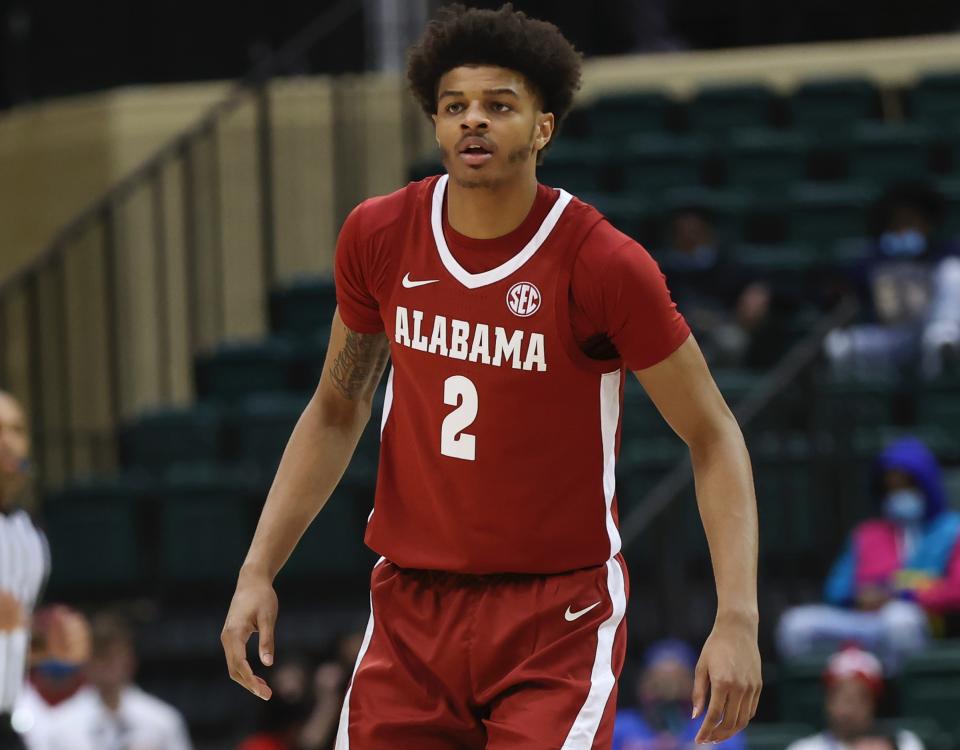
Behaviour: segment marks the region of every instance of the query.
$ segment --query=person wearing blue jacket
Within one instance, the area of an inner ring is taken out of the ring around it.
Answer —
[[[637,708],[620,709],[616,714],[612,750],[676,750],[695,747],[694,741],[705,716],[693,719],[691,698],[697,656],[690,646],[681,640],[667,639],[653,644],[646,653],[641,674],[636,687]],[[716,745],[725,750],[746,750],[742,732]]]
[[[894,441],[877,458],[874,471],[874,492],[880,516],[866,520],[854,528],[829,574],[824,587],[824,604],[796,607],[783,614],[778,629],[778,645],[782,655],[788,658],[853,641],[881,656],[888,671],[896,671],[906,656],[923,648],[928,641],[928,616],[960,612],[960,514],[949,509],[938,460],[919,438],[907,436]]]

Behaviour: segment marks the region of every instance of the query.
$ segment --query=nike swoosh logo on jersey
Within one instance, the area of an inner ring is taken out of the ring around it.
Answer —
[[[439,281],[439,279],[416,281],[412,281],[409,277],[409,272],[402,278],[402,284],[404,288],[413,288],[428,284],[435,283]]]
[[[600,605],[601,601],[599,601],[583,609],[573,612],[568,605],[568,607],[565,613],[565,619],[569,622],[575,621],[596,607]]]

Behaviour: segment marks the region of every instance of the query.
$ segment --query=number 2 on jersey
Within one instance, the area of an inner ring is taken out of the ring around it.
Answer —
[[[444,383],[444,404],[458,407],[444,418],[441,431],[441,454],[465,460],[475,460],[475,435],[462,432],[476,419],[478,408],[478,397],[475,384],[466,376],[456,375],[446,379]]]

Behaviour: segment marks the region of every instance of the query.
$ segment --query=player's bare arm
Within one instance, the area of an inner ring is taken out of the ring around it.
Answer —
[[[288,442],[266,501],[251,545],[239,575],[237,586],[221,636],[230,677],[259,697],[269,699],[271,690],[265,681],[254,674],[246,656],[246,642],[253,633],[258,632],[260,659],[264,665],[272,665],[274,646],[273,636],[278,607],[273,581],[306,529],[329,498],[344,473],[371,413],[372,397],[389,357],[389,342],[384,333],[364,334],[347,329],[337,312],[334,316],[326,358],[319,385],[300,418]]]
[[[659,364],[634,373],[667,422],[690,449],[695,479],[697,500],[710,549],[717,589],[718,607],[714,628],[705,644],[697,667],[693,699],[695,716],[703,712],[709,686],[710,704],[696,743],[723,741],[744,728],[755,714],[761,690],[760,659],[757,643],[758,616],[757,601],[757,510],[751,462],[739,425],[720,393],[692,334],[673,354]]]

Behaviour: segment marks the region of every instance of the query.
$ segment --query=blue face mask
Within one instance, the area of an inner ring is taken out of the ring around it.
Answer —
[[[75,676],[79,671],[79,666],[65,663],[54,660],[51,660],[42,662],[35,667],[36,672],[40,674],[44,678],[55,681],[61,681]]]
[[[926,248],[926,237],[919,231],[915,229],[910,229],[897,232],[889,231],[882,234],[879,241],[880,247],[884,254],[893,257],[914,257],[923,253]]]
[[[918,523],[923,520],[926,509],[926,503],[923,495],[918,489],[900,489],[889,493],[886,497],[884,503],[884,513],[887,519],[901,525],[909,525]]]

